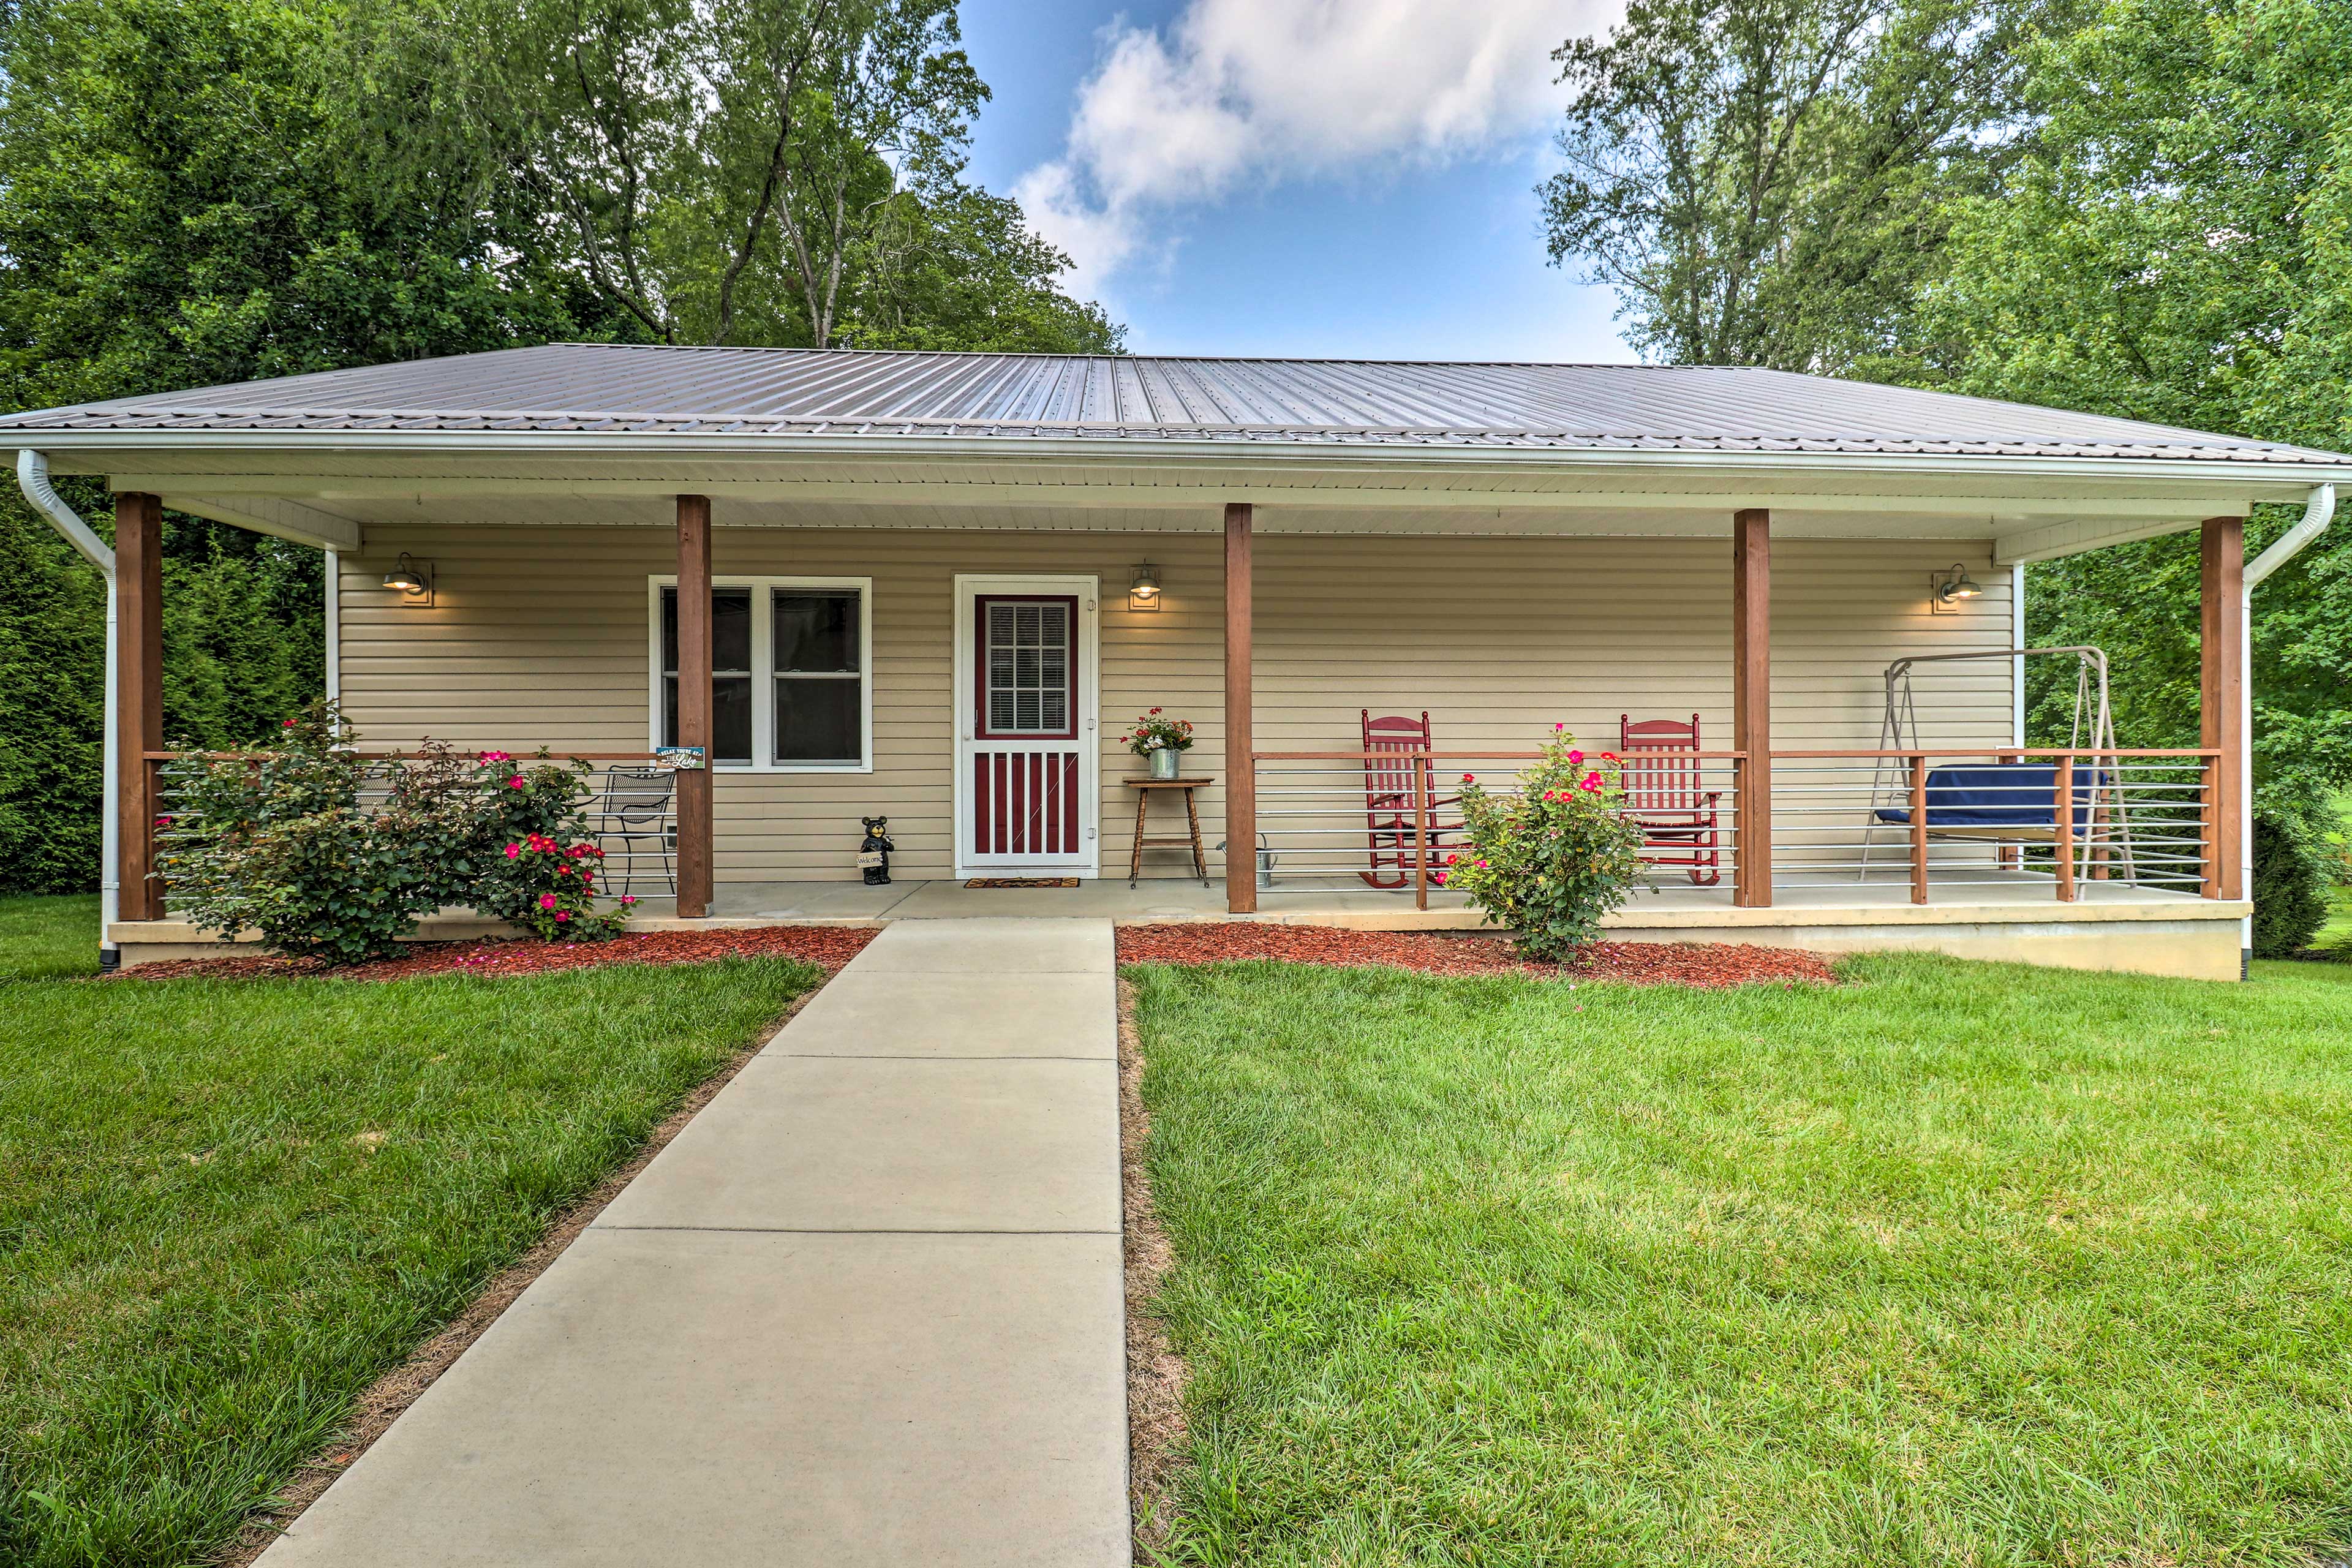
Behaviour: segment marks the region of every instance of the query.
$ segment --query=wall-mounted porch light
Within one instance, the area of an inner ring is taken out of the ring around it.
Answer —
[[[431,563],[418,564],[408,552],[402,552],[394,568],[382,578],[383,587],[400,594],[408,604],[414,606],[430,606],[434,599],[434,580]]]
[[[1128,596],[1128,606],[1132,611],[1156,612],[1160,608],[1161,587],[1155,567],[1148,560],[1135,567]]]
[[[1963,602],[1981,596],[1984,591],[1969,575],[1962,563],[1957,563],[1947,571],[1931,574],[1931,584],[1935,593],[1930,605],[1934,614],[1954,613]]]

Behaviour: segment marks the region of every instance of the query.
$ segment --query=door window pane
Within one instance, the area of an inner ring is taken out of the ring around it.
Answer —
[[[1066,734],[1071,726],[1070,700],[1071,605],[1063,602],[1001,601],[988,604],[983,627],[987,691],[985,708],[987,729],[994,734]]]

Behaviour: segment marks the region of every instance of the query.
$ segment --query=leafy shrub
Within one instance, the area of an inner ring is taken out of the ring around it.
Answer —
[[[349,750],[350,732],[331,705],[321,701],[285,725],[277,747],[234,756],[186,756],[165,771],[172,812],[157,818],[160,866],[184,913],[199,925],[231,938],[250,928],[272,946],[293,955],[345,964],[389,952],[440,900],[412,853],[401,821],[362,805],[370,763]]]
[[[2258,958],[2289,957],[2305,949],[2327,919],[2327,880],[2325,863],[2290,826],[2264,816],[2254,823],[2252,949]]]
[[[509,842],[495,858],[496,867],[483,881],[475,898],[478,910],[533,931],[549,941],[604,941],[621,933],[635,897],[624,894],[616,910],[600,912],[594,908],[595,889],[604,853],[593,842],[570,840],[528,831],[520,838]]]
[[[1449,856],[1439,879],[1467,895],[1489,922],[1515,928],[1521,952],[1540,961],[1559,962],[1597,937],[1603,918],[1622,903],[1640,875],[1640,832],[1621,816],[1622,769],[1612,754],[1588,760],[1563,725],[1556,725],[1538,762],[1525,772],[1518,794],[1494,794],[1465,773],[1460,793],[1467,848]]]
[[[352,750],[356,737],[330,703],[320,702],[284,726],[273,747],[240,754],[185,757],[165,772],[172,814],[158,818],[161,865],[182,914],[227,938],[251,928],[273,947],[298,955],[344,964],[390,953],[423,916],[446,905],[464,905],[557,941],[615,933],[625,915],[599,915],[593,908],[594,873],[602,856],[584,837],[579,810],[588,786],[585,763],[520,763],[511,754],[488,751],[468,757],[429,741],[415,762],[388,767]]]

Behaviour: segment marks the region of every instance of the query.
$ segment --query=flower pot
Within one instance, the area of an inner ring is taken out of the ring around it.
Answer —
[[[1155,780],[1173,780],[1180,776],[1181,752],[1171,749],[1161,748],[1149,752],[1150,776]]]

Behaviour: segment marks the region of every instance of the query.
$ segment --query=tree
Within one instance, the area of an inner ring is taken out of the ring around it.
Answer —
[[[607,331],[594,298],[548,267],[494,214],[389,196],[366,161],[345,156],[325,104],[338,8],[320,0],[26,0],[0,28],[0,406],[21,408]],[[12,698],[0,715],[0,865],[8,886],[49,889],[94,884],[97,871],[103,607],[99,582],[6,488],[0,500],[0,659]],[[166,732],[208,744],[239,744],[319,690],[320,570],[317,552],[174,514],[167,517]],[[110,509],[100,487],[68,479],[59,488],[103,531]]]
[[[2029,94],[2041,121],[2001,193],[1955,203],[1946,268],[1922,300],[1917,362],[1924,376],[1958,390],[2341,450],[2352,441],[2352,11],[2329,0],[2112,0],[2081,27],[2030,50]],[[2258,796],[2266,813],[2308,824],[2330,792],[2352,784],[2352,531],[2341,524],[2258,591],[2252,631]],[[2033,567],[2028,614],[2036,640],[2095,642],[2110,650],[2127,743],[2194,744],[2198,581],[2194,539],[2170,537]],[[2256,509],[2249,550],[2272,540],[2300,513],[2278,507]],[[2034,688],[2037,712],[2052,696]]]
[[[1553,54],[1572,98],[1557,141],[1566,166],[1539,189],[1553,263],[1578,261],[1617,289],[1635,347],[1668,363],[1768,365],[1790,370],[1841,370],[1887,354],[1903,338],[1901,324],[1942,240],[1944,207],[1953,192],[1988,183],[2009,154],[1998,132],[2016,112],[2017,39],[2045,7],[2041,0],[1633,0],[1623,23],[1601,39],[1572,38]]]
[[[373,123],[416,101],[434,105],[427,133],[391,153],[404,177],[474,189],[474,203],[533,215],[538,243],[645,335],[660,342],[832,347],[859,301],[889,295],[893,282],[863,276],[866,266],[887,264],[902,279],[924,245],[943,246],[942,267],[973,234],[981,194],[962,183],[962,152],[986,90],[961,47],[955,0],[361,0],[352,32],[353,122]],[[1074,324],[1101,322],[1087,347],[1116,346],[1099,310],[1062,295],[1053,280],[1066,258],[1033,266],[1039,245],[1013,205],[1000,203],[991,222],[1018,264],[982,269],[1006,294],[990,302],[1001,347],[1044,348],[1071,342]],[[929,324],[918,312],[891,322],[892,341],[926,347]],[[1036,322],[1045,341],[1012,338],[1021,321]],[[961,325],[942,324],[941,340],[966,336]]]

